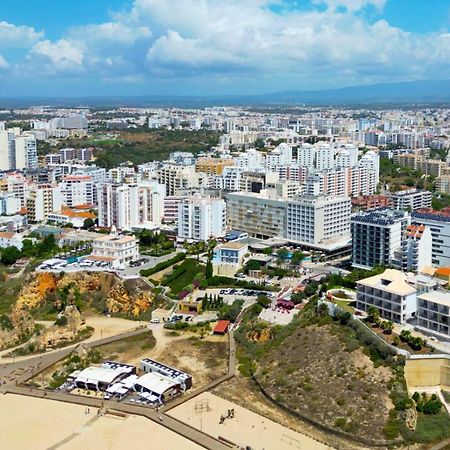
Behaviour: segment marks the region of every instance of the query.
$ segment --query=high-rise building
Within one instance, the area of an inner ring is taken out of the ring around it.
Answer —
[[[38,167],[37,149],[36,140],[33,135],[22,135],[15,137],[14,153],[14,157],[13,168],[19,170],[30,169],[34,169]]]
[[[369,270],[378,265],[388,266],[394,258],[394,253],[401,248],[403,235],[410,220],[409,215],[403,211],[388,209],[379,209],[381,210],[361,211],[353,215],[351,219],[352,247],[352,263],[353,267]]]
[[[106,227],[110,227],[114,226],[120,230],[130,230],[134,228],[141,228],[147,226],[156,226],[160,225],[164,215],[165,186],[154,182],[142,182],[137,184],[111,184],[109,183],[101,185],[97,188],[98,208],[98,216],[99,226]]]
[[[94,197],[93,193],[94,189],[94,185],[91,177],[83,175],[67,175],[60,184],[62,197],[64,204],[70,207],[81,205],[94,205]]]
[[[178,207],[178,238],[185,240],[205,241],[211,238],[226,236],[226,211],[226,205],[224,200],[210,197],[192,196],[183,200]]]
[[[32,189],[30,196],[26,201],[27,214],[30,222],[39,222],[46,221],[49,215],[55,211],[60,211],[63,203],[63,199],[60,186],[56,184],[39,184]]]
[[[450,266],[450,210],[436,211],[429,209],[422,209],[424,210],[415,211],[411,214],[413,223],[417,225],[424,225],[431,229],[432,241],[432,265],[436,267]]]
[[[286,229],[285,236],[289,241],[307,244],[312,246],[337,245],[343,243],[348,243],[350,239],[350,227],[351,201],[349,197],[315,196],[301,196],[287,201],[286,215]]]

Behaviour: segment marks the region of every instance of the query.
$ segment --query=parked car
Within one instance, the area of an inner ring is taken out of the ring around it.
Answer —
[[[160,323],[160,319],[158,318],[153,318],[149,321],[151,322],[149,323],[158,324]]]

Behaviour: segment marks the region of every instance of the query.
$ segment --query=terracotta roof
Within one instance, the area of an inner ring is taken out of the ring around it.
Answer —
[[[14,237],[15,233],[11,232],[0,232],[0,238],[8,239],[12,239]]]
[[[227,330],[230,324],[230,321],[226,320],[219,320],[215,327],[213,331],[215,333],[225,333]]]
[[[435,275],[440,276],[450,276],[450,267],[440,267],[442,268],[438,268],[435,272]]]

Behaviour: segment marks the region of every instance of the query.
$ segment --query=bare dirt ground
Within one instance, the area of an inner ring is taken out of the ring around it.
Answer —
[[[169,365],[192,374],[194,387],[203,385],[227,373],[228,367],[228,337],[207,336],[203,340],[193,334],[190,337],[183,336],[179,339],[164,352],[159,355],[158,360]]]

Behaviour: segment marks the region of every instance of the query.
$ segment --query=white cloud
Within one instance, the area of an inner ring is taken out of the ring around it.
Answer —
[[[281,14],[274,11],[272,0],[179,0],[175,2],[164,0],[135,0],[130,11],[113,14],[109,22],[71,27],[59,41],[39,40],[29,53],[28,63],[44,66],[44,73],[80,73],[107,80],[180,79],[207,79],[211,82],[238,84],[242,79],[265,82],[280,89],[289,88],[329,87],[392,80],[427,78],[450,77],[450,35],[443,33],[416,35],[392,26],[383,19],[371,25],[360,12],[369,4],[381,11],[387,0],[313,0],[316,5],[327,5],[325,12],[319,9],[310,11],[288,9],[282,0],[277,1]],[[428,70],[432,65],[433,73]]]
[[[329,9],[334,10],[338,9],[339,7],[343,7],[352,12],[358,11],[369,5],[373,6],[378,10],[382,10],[387,0],[312,0],[313,3],[317,5],[326,5]]]
[[[6,59],[1,55],[0,56],[0,70],[7,69],[11,66],[10,65]]]
[[[34,28],[26,26],[18,26],[9,23],[5,21],[0,21],[0,48],[14,47],[19,48],[25,48],[30,46],[44,36],[44,32],[37,32]]]
[[[35,56],[46,64],[48,69],[53,69],[57,72],[65,72],[78,71],[82,68],[84,57],[83,51],[71,42],[62,38],[61,40],[54,42],[47,40],[40,41],[35,44],[31,50],[30,56]]]

